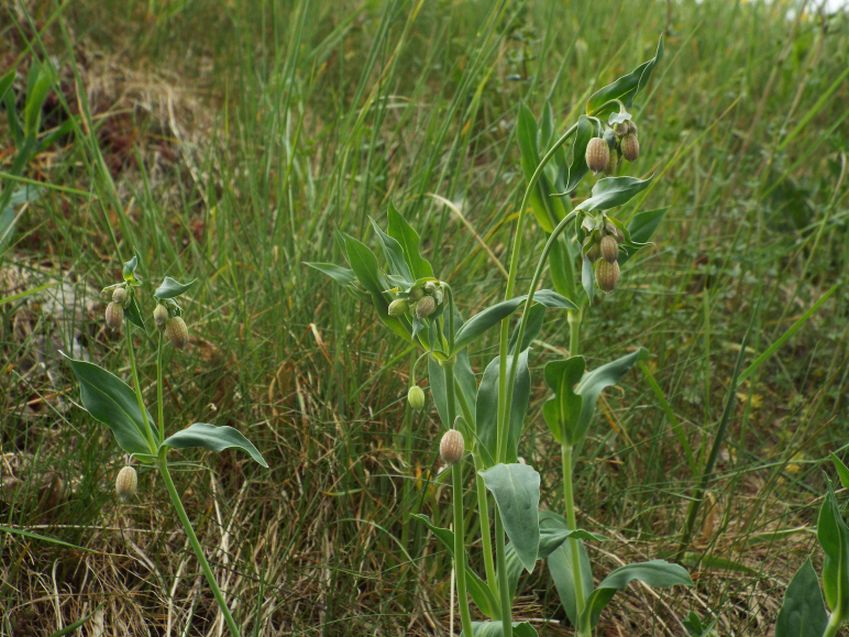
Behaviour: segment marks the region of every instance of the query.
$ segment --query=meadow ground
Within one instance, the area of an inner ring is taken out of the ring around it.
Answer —
[[[0,72],[15,67],[22,79],[35,60],[52,60],[60,77],[43,110],[44,129],[67,128],[15,178],[11,165],[16,150],[5,121],[0,125],[0,176],[4,190],[39,181],[38,198],[16,210],[0,262],[0,635],[49,635],[85,618],[84,635],[217,634],[216,607],[153,473],[141,471],[139,496],[128,505],[113,498],[112,480],[124,461],[109,433],[78,407],[78,391],[56,350],[69,349],[126,374],[118,343],[104,332],[100,288],[117,280],[121,263],[137,252],[143,276],[199,279],[185,304],[192,347],[168,358],[166,417],[178,427],[196,421],[230,424],[249,434],[272,466],[266,471],[238,454],[185,453],[175,479],[246,635],[446,635],[450,608],[450,560],[410,512],[448,512],[447,488],[427,483],[437,468],[438,421],[432,408],[412,417],[404,408],[412,351],[375,328],[374,314],[303,263],[341,260],[335,230],[369,238],[369,217],[382,222],[391,202],[420,230],[434,266],[469,315],[503,295],[503,262],[524,183],[515,131],[520,104],[539,114],[550,101],[559,128],[573,122],[588,94],[649,57],[663,32],[667,53],[635,107],[643,153],[632,173],[657,175],[642,206],[669,208],[652,246],[624,269],[622,289],[596,306],[585,327],[585,352],[593,366],[641,344],[653,357],[605,396],[578,469],[578,513],[585,526],[610,538],[592,549],[593,560],[609,569],[620,559],[674,554],[692,492],[722,423],[728,426],[693,540],[684,556],[696,586],[657,593],[636,586],[616,599],[600,625],[600,635],[683,635],[686,613],[715,618],[719,635],[769,635],[787,582],[809,553],[821,562],[812,530],[831,465],[827,454],[847,447],[849,204],[847,145],[849,138],[849,15],[798,11],[798,2],[583,0],[572,2],[160,2],[25,0],[0,7]],[[569,635],[552,586],[541,568],[523,580],[515,616],[533,620],[541,635]],[[542,472],[544,507],[558,508],[559,457],[548,441],[535,387],[523,455]],[[532,374],[569,343],[565,324],[548,324],[534,347]],[[729,379],[748,328],[747,364],[766,352],[768,359],[738,387]],[[532,268],[544,237],[531,225],[522,259]],[[152,379],[155,347],[139,351],[143,375]],[[472,358],[478,372],[491,356],[493,340]]]

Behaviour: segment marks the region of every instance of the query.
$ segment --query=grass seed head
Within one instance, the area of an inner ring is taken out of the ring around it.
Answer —
[[[606,141],[600,137],[595,137],[589,140],[586,148],[585,157],[587,165],[594,173],[602,172],[607,168],[610,158],[610,150]]]
[[[440,455],[442,459],[446,464],[451,465],[456,464],[463,456],[465,451],[463,435],[458,430],[454,429],[450,429],[444,433],[440,442]]]
[[[417,302],[415,310],[416,315],[419,319],[423,319],[429,317],[436,311],[437,304],[435,299],[431,296],[424,296]]]
[[[107,305],[105,313],[105,320],[107,328],[111,331],[116,333],[120,331],[122,327],[124,316],[124,310],[122,305],[113,301]]]
[[[407,300],[399,298],[394,300],[389,304],[388,309],[388,315],[392,317],[397,317],[402,316],[407,314],[409,310],[409,304]]]
[[[135,496],[137,492],[138,482],[137,472],[133,467],[128,465],[123,467],[118,473],[115,484],[116,493],[122,501],[126,501]]]
[[[170,341],[173,347],[177,349],[184,349],[188,343],[188,335],[186,323],[179,315],[166,320],[165,334]]]
[[[617,285],[620,278],[620,268],[617,261],[610,262],[605,259],[600,259],[596,271],[596,279],[600,288],[606,292],[612,292]]]
[[[417,385],[414,385],[409,388],[407,398],[409,406],[414,410],[419,411],[424,408],[425,402],[425,394],[422,388]]]
[[[607,261],[612,263],[618,260],[618,244],[615,238],[611,235],[604,235],[600,242],[600,252],[602,257]]]
[[[166,307],[162,304],[157,304],[153,312],[154,322],[156,326],[160,331],[164,330],[167,322],[169,318],[169,313]]]
[[[126,302],[128,298],[128,294],[125,287],[118,287],[113,290],[112,295],[112,302],[116,303],[123,306]]]
[[[628,133],[622,138],[620,146],[623,157],[629,161],[635,161],[639,156],[640,148],[638,139],[636,133]]]

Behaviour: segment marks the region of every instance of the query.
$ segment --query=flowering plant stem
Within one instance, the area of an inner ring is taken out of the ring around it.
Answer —
[[[232,637],[240,637],[240,632],[234,620],[197,536],[189,519],[170,474],[167,461],[167,447],[158,445],[154,441],[164,439],[164,405],[162,369],[162,336],[160,332],[157,350],[157,398],[158,436],[153,432],[150,421],[146,420],[146,434],[153,448],[159,448],[157,459],[157,467],[168,492],[173,507],[182,525],[226,623]],[[128,325],[126,332],[126,340],[134,389],[141,413],[145,412],[131,332]]]
[[[823,637],[834,637],[837,635],[842,622],[842,618],[839,612],[832,612],[829,616],[829,620],[825,630],[823,633]]]

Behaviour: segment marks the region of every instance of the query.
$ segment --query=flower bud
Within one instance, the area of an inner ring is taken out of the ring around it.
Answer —
[[[415,310],[416,315],[419,319],[423,319],[432,315],[436,310],[436,300],[431,296],[424,296],[417,302]]]
[[[119,472],[116,479],[115,486],[116,493],[122,501],[126,501],[135,496],[137,492],[138,480],[136,471],[133,467],[128,465],[123,467]]]
[[[640,147],[636,133],[627,133],[622,139],[620,145],[621,151],[624,158],[629,161],[635,161],[639,156]]]
[[[169,313],[166,307],[162,304],[157,304],[153,312],[154,322],[157,328],[161,331],[165,329],[166,323],[169,318]]]
[[[127,291],[125,287],[118,287],[113,290],[112,295],[112,302],[116,303],[123,306],[126,302],[128,297]]]
[[[407,399],[409,406],[416,411],[420,411],[425,406],[425,394],[422,388],[417,385],[413,385],[408,389]]]
[[[462,459],[465,449],[463,436],[457,429],[449,429],[442,437],[440,444],[440,455],[442,459],[446,464],[451,465],[455,464]]]
[[[607,261],[612,263],[618,260],[618,245],[616,239],[610,235],[604,235],[600,242],[600,252],[602,257]]]
[[[165,334],[170,341],[173,347],[177,349],[184,349],[188,342],[188,335],[186,323],[179,315],[166,320]]]
[[[105,321],[108,329],[113,332],[119,332],[122,326],[124,317],[124,311],[123,306],[113,301],[107,305],[105,313]]]
[[[608,164],[610,157],[610,150],[606,141],[600,137],[595,137],[590,139],[586,147],[585,158],[587,166],[595,173],[605,170]]]
[[[620,278],[620,269],[617,261],[610,262],[602,258],[598,263],[596,271],[596,279],[600,288],[606,292],[610,292],[614,290]]]
[[[406,299],[399,298],[394,300],[389,304],[388,309],[388,315],[392,317],[396,317],[405,315],[409,310],[409,304]]]

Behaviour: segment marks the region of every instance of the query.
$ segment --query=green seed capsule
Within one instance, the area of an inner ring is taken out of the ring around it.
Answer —
[[[159,330],[163,331],[169,318],[169,313],[166,307],[162,304],[157,304],[153,312],[154,323]]]
[[[602,258],[598,263],[596,271],[596,279],[600,288],[606,292],[612,292],[618,283],[620,276],[620,268],[617,261],[610,262]]]
[[[622,138],[620,146],[623,157],[629,161],[635,161],[639,156],[640,148],[638,139],[635,133],[628,133]]]
[[[463,435],[458,430],[454,429],[449,429],[442,437],[440,444],[440,455],[442,459],[446,464],[451,465],[456,464],[463,456],[465,451]]]
[[[409,304],[407,300],[398,298],[394,300],[389,304],[388,309],[388,315],[392,317],[397,317],[402,316],[407,314],[409,310]]]
[[[414,385],[409,388],[407,398],[409,406],[416,411],[420,411],[425,406],[425,394],[422,388],[417,385]]]
[[[112,302],[119,304],[123,306],[127,302],[128,294],[126,288],[122,287],[118,287],[113,290],[112,295]]]
[[[122,501],[127,501],[136,495],[138,483],[137,472],[132,466],[124,466],[119,472],[116,479],[115,487],[116,493]]]
[[[124,317],[124,310],[122,305],[113,301],[107,305],[105,313],[105,321],[108,329],[113,332],[119,332],[122,326]]]
[[[608,165],[610,157],[610,150],[606,141],[600,137],[595,137],[590,140],[586,147],[585,158],[587,166],[595,173],[604,171]]]
[[[186,323],[180,316],[176,316],[167,320],[165,330],[165,334],[170,341],[173,347],[177,349],[184,349],[188,343],[188,335]]]
[[[432,315],[436,310],[437,305],[435,299],[430,296],[424,296],[417,302],[415,310],[416,316],[420,319],[426,318]]]
[[[592,262],[598,261],[601,255],[600,248],[598,243],[593,243],[590,247],[586,253],[587,258]]]
[[[616,239],[610,235],[605,235],[600,242],[600,252],[602,257],[607,261],[612,263],[618,260],[618,245]]]

